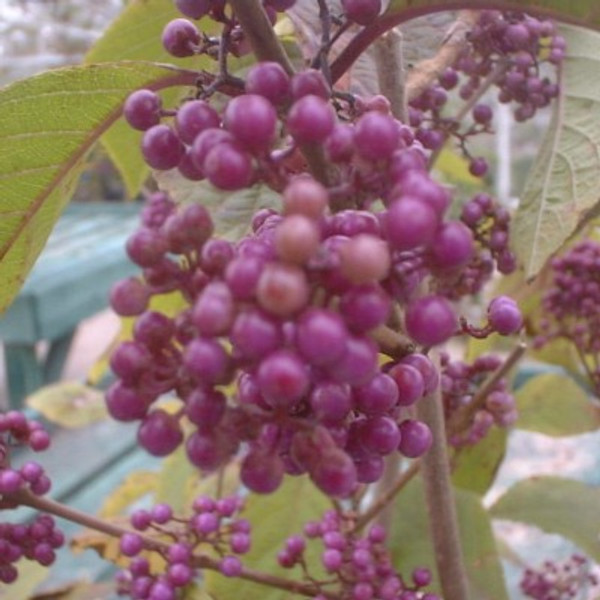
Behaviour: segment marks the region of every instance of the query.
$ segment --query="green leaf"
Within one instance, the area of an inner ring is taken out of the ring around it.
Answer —
[[[175,60],[178,67],[189,69],[210,69],[215,62],[205,56],[198,56],[181,59],[175,59],[165,50],[161,40],[162,31],[167,22],[182,17],[172,0],[132,0],[89,51],[85,59],[88,64],[96,63],[115,62],[125,60],[143,60],[161,63],[171,63]],[[120,120],[102,136],[102,143],[124,180],[128,192],[133,198],[149,174],[149,169],[138,150],[142,133],[134,130],[123,120]],[[166,91],[161,94],[164,107],[175,106],[188,89]],[[203,19],[197,25],[200,30],[208,34],[216,32],[218,25],[210,19]]]
[[[193,80],[193,73],[147,63],[121,63],[59,69],[10,85],[0,91],[0,219],[0,272],[2,279],[0,294],[0,311],[4,310],[14,297],[43,247],[54,224],[69,199],[87,153],[102,133],[118,118],[124,98],[134,89],[144,86],[157,89]]]
[[[575,232],[581,228],[598,210],[597,176],[600,169],[600,124],[596,118],[600,105],[600,82],[596,76],[600,63],[598,51],[600,47],[600,33],[564,26],[562,32],[567,41],[567,56],[562,67],[561,94],[554,107],[554,113],[543,144],[529,175],[515,219],[514,230],[515,248],[524,266],[527,278],[536,275],[550,256]]]
[[[517,428],[541,433],[555,437],[575,435],[597,430],[600,425],[600,408],[590,400],[587,393],[569,377],[558,373],[547,373],[532,378],[517,392],[516,397],[519,414]]]
[[[294,570],[284,569],[278,565],[276,555],[290,535],[301,533],[304,524],[309,520],[319,519],[323,512],[331,507],[329,499],[319,492],[307,477],[287,477],[276,493],[266,496],[252,495],[248,498],[247,507],[242,516],[254,524],[252,535],[252,547],[249,553],[244,556],[244,564],[253,569],[271,574],[289,578],[299,577],[299,567]],[[229,600],[233,598],[242,598],[246,600],[281,600],[291,596],[280,590],[237,579],[230,579],[211,571],[206,573],[206,590],[217,600]],[[322,549],[321,544],[315,541],[307,543],[306,557],[312,573],[318,565]]]
[[[160,188],[178,202],[185,203],[200,203],[209,209],[215,226],[215,233],[220,236],[233,241],[237,241],[249,231],[253,214],[260,208],[281,208],[281,196],[270,188],[264,185],[256,185],[246,189],[234,192],[225,192],[217,189],[206,181],[196,182],[185,179],[175,170],[157,173],[155,177]]]
[[[95,422],[105,420],[108,416],[103,393],[97,390],[76,381],[66,381],[45,386],[27,398],[27,405],[41,414],[49,421],[58,425],[69,428],[76,428],[83,427]]]
[[[452,480],[455,486],[481,495],[485,494],[494,481],[497,472],[506,453],[507,431],[497,427],[493,427],[482,441],[473,446],[464,448],[459,451],[454,462],[455,466],[452,475]]]
[[[197,468],[191,464],[185,452],[185,448],[181,447],[175,452],[163,460],[161,466],[158,476],[155,492],[155,501],[159,503],[166,503],[172,506],[175,513],[181,514],[188,508],[190,492],[194,485],[201,476]]]
[[[471,593],[470,600],[508,600],[501,566],[489,518],[481,503],[479,496],[465,490],[455,490],[456,503],[462,546]],[[396,509],[389,541],[395,567],[407,578],[416,566],[427,566],[434,574],[434,583],[439,583],[436,572],[433,548],[429,533],[423,486],[420,477],[412,480],[399,496],[395,505]]]
[[[497,501],[490,509],[491,515],[496,518],[524,522],[535,526],[548,533],[561,535],[569,539],[596,560],[600,562],[600,487],[586,484],[578,481],[556,477],[545,476],[529,478],[514,485],[504,494]]]

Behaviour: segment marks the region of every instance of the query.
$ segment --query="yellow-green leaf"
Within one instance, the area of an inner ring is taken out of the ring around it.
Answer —
[[[299,569],[291,571],[278,566],[276,555],[290,535],[301,533],[304,523],[309,520],[319,519],[324,511],[330,507],[330,502],[314,485],[307,477],[287,477],[281,487],[276,493],[267,496],[252,495],[248,498],[247,507],[242,515],[254,525],[252,533],[252,547],[249,553],[244,556],[244,564],[251,568],[271,574],[291,578],[300,575]],[[218,573],[211,571],[206,573],[206,589],[215,600],[229,600],[233,598],[242,598],[246,600],[282,600],[286,596],[279,590],[242,580],[227,578]],[[307,562],[311,567],[311,571],[318,567],[322,545],[316,542],[309,542],[306,551]]]
[[[217,189],[206,181],[196,182],[185,179],[175,170],[156,173],[156,179],[160,188],[170,194],[177,202],[186,203],[199,203],[209,208],[215,227],[215,232],[219,235],[233,241],[238,240],[249,231],[253,214],[260,208],[281,208],[281,196],[270,188],[264,185],[256,185],[250,188],[234,192],[225,192]]]
[[[455,490],[455,496],[461,541],[471,594],[469,600],[508,600],[501,566],[489,518],[478,495],[464,490]],[[434,590],[439,584],[439,580],[435,574],[434,550],[429,533],[423,486],[421,478],[416,478],[411,481],[398,497],[389,542],[395,566],[407,578],[416,566],[426,566],[434,572]]]
[[[578,481],[556,477],[534,477],[517,483],[507,490],[490,509],[491,515],[496,518],[522,522],[533,525],[548,533],[558,534],[571,540],[596,561],[600,561],[600,487],[586,484]]]
[[[597,430],[600,426],[600,408],[590,400],[587,393],[569,377],[558,373],[547,373],[532,378],[517,392],[516,396],[519,415],[517,427],[521,429],[537,432],[556,437],[575,435]]]
[[[473,446],[463,448],[459,450],[453,464],[452,482],[456,486],[474,492],[480,495],[484,495],[492,484],[506,452],[507,431],[497,427],[493,427],[482,441]]]
[[[168,22],[181,16],[172,0],[132,0],[89,51],[85,59],[87,64],[113,62],[124,60],[144,60],[156,62],[174,63],[183,68],[212,69],[215,62],[205,56],[198,56],[181,59],[172,57],[163,47],[161,39],[162,30]],[[102,136],[102,144],[124,179],[128,193],[133,197],[138,191],[149,173],[149,169],[138,150],[141,136],[140,132],[132,129],[121,119]],[[162,93],[164,106],[174,106],[182,95],[182,90],[170,90]],[[196,23],[200,30],[208,34],[215,33],[218,25],[210,19],[204,19]]]
[[[65,381],[45,386],[27,398],[26,402],[28,406],[41,414],[49,421],[64,427],[71,428],[83,427],[95,422],[105,420],[108,415],[105,404],[103,393],[76,381]]]
[[[49,569],[33,561],[23,558],[16,565],[19,572],[19,576],[15,583],[8,585],[0,583],[0,597],[3,600],[23,600],[31,597],[36,588],[45,580],[48,575]]]
[[[0,291],[0,311],[4,310],[16,294],[42,248],[55,222],[68,201],[85,156],[98,138],[119,116],[123,100],[132,90],[142,86],[160,88],[192,81],[193,73],[147,63],[121,63],[58,69],[11,85],[0,91],[0,198],[0,274],[3,282]]]

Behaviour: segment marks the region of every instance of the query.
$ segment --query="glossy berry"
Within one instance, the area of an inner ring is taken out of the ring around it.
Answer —
[[[186,19],[175,19],[167,24],[164,29],[162,35],[162,43],[166,50],[173,56],[181,58],[194,55],[194,47],[200,43],[200,35],[195,25]]]
[[[123,114],[129,125],[135,129],[145,131],[160,122],[160,114],[162,103],[160,96],[151,90],[144,89],[133,92],[127,99],[123,108]]]
[[[353,21],[361,25],[367,25],[373,21],[378,16],[381,9],[381,0],[342,0],[342,6],[348,18]]]
[[[448,300],[441,296],[429,295],[413,301],[408,305],[405,316],[405,324],[407,333],[419,344],[426,346],[433,346],[444,342],[450,338],[456,331],[458,323],[455,312]]]

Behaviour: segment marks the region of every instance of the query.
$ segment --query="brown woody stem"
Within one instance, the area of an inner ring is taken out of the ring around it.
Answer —
[[[283,47],[275,34],[261,2],[257,0],[229,0],[238,21],[250,43],[253,51],[259,61],[274,61],[280,64],[290,76],[294,74],[294,69]]]
[[[249,41],[254,53],[259,61],[274,61],[280,64],[290,76],[294,74],[294,69],[285,50],[274,32],[260,0],[229,0],[235,15]],[[330,179],[323,152],[321,147],[317,145],[305,145],[301,147],[301,151],[314,177],[326,186]],[[342,208],[333,207],[334,211]]]
[[[134,531],[77,510],[45,497],[36,496],[27,490],[21,490],[9,496],[19,505],[28,506],[37,510],[59,517],[105,534],[109,536],[119,538]],[[239,578],[286,591],[295,594],[299,594],[309,597],[313,597],[320,593],[327,598],[335,600],[337,595],[327,591],[314,584],[303,583],[257,571],[244,567]],[[134,532],[143,540],[146,549],[159,552],[164,554],[169,548],[169,544],[138,532]],[[194,555],[194,564],[199,568],[220,571],[219,561],[207,555]]]
[[[436,391],[419,402],[417,406],[418,417],[430,426],[433,436],[433,444],[429,451],[421,460],[421,470],[424,482],[425,496],[429,520],[430,535],[434,546],[436,563],[444,600],[469,600],[469,587],[463,557],[454,496],[451,481],[441,390],[439,386]]]
[[[403,122],[407,122],[406,72],[403,64],[402,41],[402,34],[396,30],[392,30],[374,44],[374,55],[380,92],[390,101],[392,115]]]

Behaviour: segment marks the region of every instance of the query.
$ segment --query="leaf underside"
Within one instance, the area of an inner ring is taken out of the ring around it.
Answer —
[[[4,310],[13,299],[42,249],[53,226],[69,199],[88,152],[101,135],[119,117],[123,101],[132,90],[144,86],[157,88],[166,87],[182,80],[190,81],[189,73],[150,63],[125,63],[94,65],[53,70],[11,85],[0,91],[0,232],[0,271],[3,285],[0,290],[0,311]]]

